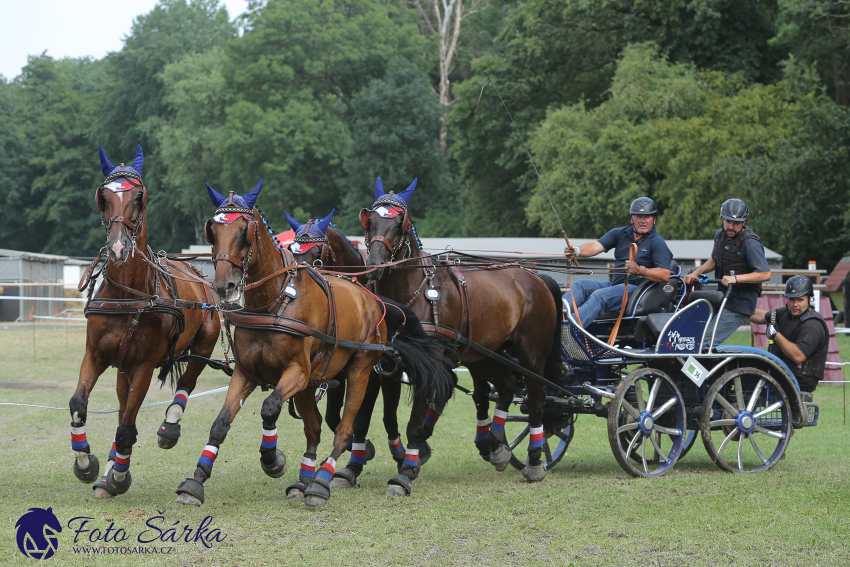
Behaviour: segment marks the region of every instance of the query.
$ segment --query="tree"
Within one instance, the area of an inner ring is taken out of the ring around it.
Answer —
[[[31,232],[28,228],[24,212],[36,206],[38,201],[29,189],[33,177],[31,169],[28,164],[33,155],[31,142],[27,139],[20,121],[20,113],[24,105],[20,98],[20,87],[16,84],[10,84],[0,77],[0,216],[3,220],[0,224],[0,248],[26,250],[32,250],[33,240]]]

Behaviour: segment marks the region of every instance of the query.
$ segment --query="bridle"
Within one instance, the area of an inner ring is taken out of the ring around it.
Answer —
[[[226,253],[220,253],[212,255],[211,259],[215,269],[218,261],[227,261],[242,271],[241,289],[245,289],[248,268],[258,239],[258,223],[253,217],[253,210],[237,206],[232,204],[232,195],[232,191],[229,203],[217,209],[214,215],[234,213],[238,213],[252,216],[248,223],[248,229],[246,233],[246,239],[249,246],[248,252],[244,258],[240,259]],[[213,244],[214,240],[212,230],[213,219],[208,219],[205,225],[205,237],[208,243]]]
[[[302,235],[294,238],[293,243],[303,244],[314,243],[321,247],[321,250],[319,260],[321,263],[321,267],[327,265],[329,255],[332,262],[336,263],[335,255],[326,234],[318,237],[308,235],[310,225],[316,221],[313,219],[308,222]]]
[[[123,164],[121,166],[122,170],[111,173],[97,188],[95,197],[97,206],[101,211],[101,223],[105,230],[108,241],[113,223],[118,222],[126,226],[131,232],[132,254],[135,255],[137,233],[140,228],[146,214],[147,193],[146,188],[142,181],[140,176],[133,171],[125,170]],[[122,215],[114,215],[107,221],[105,217],[105,201],[103,195],[104,188],[110,183],[119,178],[126,178],[133,187],[141,187],[143,196],[142,201],[142,210],[135,220],[131,222]]]
[[[390,199],[394,192],[390,192],[385,198],[380,199],[374,203],[371,209],[365,208],[361,210],[360,215],[361,226],[367,231],[365,238],[365,245],[368,250],[373,242],[379,242],[385,246],[390,252],[390,262],[394,261],[397,254],[406,246],[408,259],[412,255],[409,235],[412,229],[415,237],[415,229],[412,224],[407,206],[400,202]],[[375,209],[381,205],[385,205],[402,209],[403,213],[403,217],[401,229],[401,236],[395,245],[392,245],[384,236],[376,235],[370,239],[368,234],[370,227],[370,215]]]

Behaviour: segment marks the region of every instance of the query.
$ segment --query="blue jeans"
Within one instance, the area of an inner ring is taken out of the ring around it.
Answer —
[[[582,326],[586,328],[602,313],[613,311],[619,311],[622,305],[622,298],[624,290],[624,284],[613,285],[609,282],[590,280],[579,280],[573,284],[572,288],[564,294],[564,299],[569,306],[571,311],[573,310],[571,295],[575,297],[576,304],[579,308],[578,313]],[[629,296],[638,289],[637,285],[629,284]]]
[[[724,309],[720,315],[720,319],[717,325],[717,329],[713,346],[716,346],[721,344],[742,325],[749,323],[749,316]],[[712,333],[717,318],[716,314],[709,322],[707,327],[703,351],[704,353],[710,346]]]

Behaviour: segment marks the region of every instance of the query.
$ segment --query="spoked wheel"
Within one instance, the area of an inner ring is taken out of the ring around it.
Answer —
[[[618,385],[610,404],[608,416],[608,437],[614,456],[625,471],[636,477],[652,477],[664,475],[675,463],[683,449],[686,436],[686,420],[685,407],[681,394],[672,379],[665,373],[652,368],[642,368],[631,373]]]
[[[731,472],[760,472],[772,468],[780,459],[787,447],[791,433],[791,419],[788,399],[783,389],[774,378],[759,369],[747,367],[731,370],[720,377],[708,391],[700,419],[700,429],[704,445],[710,457],[721,469]]]
[[[544,442],[542,455],[547,471],[552,469],[566,454],[574,433],[575,414],[567,413],[560,419],[555,420],[554,429],[550,431],[547,425],[549,420],[544,420]],[[528,422],[528,416],[509,416],[506,425],[506,432],[512,454],[510,464],[518,470],[523,470],[527,457],[527,443],[522,443],[527,439],[530,432],[530,426]],[[523,459],[518,458],[518,453]]]

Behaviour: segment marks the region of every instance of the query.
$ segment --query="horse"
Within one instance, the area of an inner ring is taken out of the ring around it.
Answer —
[[[481,456],[499,471],[506,469],[511,457],[504,431],[504,425],[517,381],[517,375],[500,361],[506,359],[554,382],[564,382],[559,350],[561,291],[554,281],[515,264],[455,267],[445,262],[435,264],[422,250],[408,205],[417,183],[416,179],[402,192],[385,194],[379,176],[375,185],[375,201],[371,208],[361,210],[360,221],[366,232],[366,245],[369,251],[367,265],[375,268],[367,275],[378,292],[411,308],[420,319],[427,332],[447,341],[459,350],[455,363],[465,365],[469,369],[474,385],[473,398],[477,413],[475,444]],[[525,380],[529,411],[530,436],[527,461],[521,475],[530,482],[542,481],[546,474],[545,462],[540,461],[545,438],[542,422],[544,391],[540,381]],[[409,425],[408,432],[420,443],[430,434],[442,408],[434,406],[418,408],[424,424],[417,430]],[[489,417],[490,382],[496,387],[498,399],[492,423]],[[389,268],[383,265],[398,262]]]
[[[205,224],[205,237],[213,245],[214,289],[227,305],[244,303],[244,308],[226,312],[226,318],[236,326],[233,340],[235,367],[222,409],[211,427],[209,438],[194,473],[177,488],[179,504],[201,505],[204,501],[204,482],[211,476],[213,464],[230,427],[245,400],[258,385],[274,389],[262,404],[261,468],[269,477],[280,478],[286,471],[286,456],[277,446],[277,423],[283,404],[291,398],[302,418],[307,444],[297,482],[286,488],[287,497],[317,507],[328,502],[337,459],[350,443],[353,419],[362,401],[372,368],[385,356],[397,357],[419,391],[432,393],[441,399],[451,394],[431,380],[441,367],[426,335],[411,311],[382,300],[348,279],[321,276],[310,267],[298,264],[288,250],[279,250],[271,238],[272,231],[261,212],[253,206],[262,186],[262,180],[249,195],[223,197],[208,185],[209,196],[217,208],[215,216]],[[347,379],[346,403],[341,421],[335,430],[332,452],[316,471],[316,461],[322,421],[315,400],[316,386],[338,376]]]
[[[401,381],[384,373],[372,372],[362,405],[355,418],[351,450],[348,464],[335,472],[331,488],[353,488],[367,461],[374,457],[375,449],[367,437],[373,411],[380,390],[383,396],[384,406],[383,422],[387,434],[389,450],[400,471],[405,458],[405,448],[400,436],[397,414],[401,393]],[[340,230],[330,224],[334,211],[322,220],[314,219],[305,224],[301,224],[284,211],[288,222],[296,235],[289,249],[299,262],[309,265],[317,265],[319,261],[324,267],[337,272],[354,274],[363,285],[367,282],[365,258],[351,243]],[[325,422],[332,431],[339,424],[344,395],[344,388],[328,389]],[[420,465],[426,461],[429,453],[421,450]]]
[[[201,308],[211,303],[202,274],[185,262],[170,262],[154,255],[148,244],[146,209],[147,190],[141,179],[144,157],[139,145],[133,164],[113,166],[101,146],[99,153],[102,172],[107,179],[97,187],[95,199],[106,234],[106,244],[87,271],[80,285],[81,291],[88,287],[86,347],[75,392],[70,401],[72,449],[75,455],[73,472],[82,483],[94,483],[94,497],[108,498],[125,493],[131,486],[130,462],[133,446],[137,440],[136,417],[149,388],[155,367],[163,367],[158,378],[163,382],[170,372],[172,385],[183,364],[176,362],[176,355],[189,351],[206,359],[211,355],[220,332],[220,321]],[[117,368],[118,425],[104,474],[100,476],[100,465],[87,440],[86,429],[88,399],[99,377],[110,366]],[[188,399],[204,366],[200,359],[192,359],[177,380],[175,396],[157,433],[159,446],[167,450],[176,444],[180,435],[180,422]],[[93,299],[92,294],[98,274],[93,272],[106,250],[107,261],[101,272],[104,278]]]

